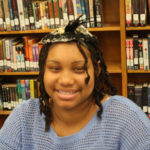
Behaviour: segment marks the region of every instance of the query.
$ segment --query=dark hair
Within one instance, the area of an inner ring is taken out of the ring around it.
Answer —
[[[81,31],[82,32],[75,30],[82,25],[78,17],[78,19],[73,22],[70,22],[65,28],[64,32],[61,34],[53,34],[51,33],[47,35],[43,38],[43,42],[44,41],[48,40],[43,46],[40,53],[39,60],[39,70],[40,70],[38,79],[40,83],[40,98],[39,96],[40,104],[40,114],[44,113],[45,117],[45,131],[49,131],[50,125],[52,121],[52,113],[50,107],[49,99],[50,97],[47,93],[45,89],[43,81],[45,67],[45,64],[48,54],[50,47],[56,42],[52,39],[61,39],[61,37],[68,39],[67,43],[68,42],[76,42],[79,49],[85,60],[85,64],[84,65],[87,75],[87,76],[85,80],[86,85],[90,79],[87,68],[87,61],[88,63],[87,57],[81,45],[87,47],[90,52],[94,68],[95,83],[94,86],[93,94],[95,101],[95,103],[99,106],[98,117],[101,118],[101,115],[103,110],[101,102],[100,102],[105,94],[113,95],[116,94],[117,90],[116,89],[112,84],[110,80],[108,70],[107,72],[107,67],[104,60],[102,53],[101,49],[100,51],[98,40],[96,36],[92,35],[86,30],[87,34]],[[101,68],[100,72],[99,68]],[[100,63],[97,62],[99,61]]]

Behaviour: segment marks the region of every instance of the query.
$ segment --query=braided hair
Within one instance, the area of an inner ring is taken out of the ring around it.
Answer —
[[[40,104],[40,114],[44,113],[45,117],[45,131],[47,131],[50,129],[50,125],[53,119],[52,116],[49,99],[50,97],[47,93],[45,89],[43,80],[45,69],[45,64],[50,48],[54,43],[67,42],[76,42],[79,49],[85,60],[84,67],[86,71],[87,76],[85,79],[85,84],[88,84],[90,77],[88,72],[87,65],[88,62],[87,57],[82,47],[83,46],[87,47],[90,52],[92,61],[93,62],[94,70],[95,82],[93,92],[94,99],[99,108],[99,110],[97,114],[100,119],[103,110],[101,102],[100,102],[103,98],[105,94],[114,95],[115,95],[117,91],[115,87],[112,84],[110,80],[109,75],[105,61],[103,57],[102,52],[99,47],[99,45],[97,37],[88,32],[82,25],[82,23],[79,18],[72,22],[71,22],[60,32],[57,30],[51,33],[46,35],[42,40],[43,42],[43,46],[40,53],[39,60],[39,70],[40,70],[39,74],[38,79],[40,83],[40,98],[39,96]],[[99,71],[99,68],[101,68],[101,71]]]

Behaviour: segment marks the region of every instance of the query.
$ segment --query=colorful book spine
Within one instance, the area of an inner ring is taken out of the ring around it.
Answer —
[[[27,78],[25,81],[26,94],[26,98],[27,100],[30,99],[30,82]]]
[[[90,27],[95,27],[94,18],[94,9],[93,11],[94,5],[93,0],[89,0],[89,9],[90,23]]]
[[[139,58],[138,60],[139,56],[138,43],[138,35],[136,34],[137,35],[133,35],[133,47],[134,61],[134,69],[137,70],[139,69]]]
[[[127,27],[132,26],[132,0],[127,0],[125,1],[126,7],[126,25]]]
[[[133,45],[133,38],[130,38],[129,43],[130,47],[129,52],[130,66],[130,69],[133,70],[134,68],[134,58]]]
[[[11,27],[10,18],[10,14],[9,9],[8,0],[3,0],[3,4],[5,16],[6,28],[7,31],[11,31]]]
[[[59,12],[60,22],[60,26],[63,26],[64,22],[63,15],[62,2],[62,0],[59,0]]]
[[[89,13],[89,5],[88,0],[84,0],[85,6],[86,20],[87,22],[86,25],[88,29],[90,26]]]
[[[128,71],[129,70],[131,65],[130,58],[130,43],[129,39],[126,39],[126,53],[127,67]]]
[[[23,2],[22,0],[17,0],[18,12],[19,16],[20,28],[21,30],[25,30],[25,20],[24,15]]]
[[[60,25],[60,22],[59,17],[60,19],[59,12],[59,0],[53,0],[54,11],[55,21],[55,26],[57,29]]]
[[[147,15],[147,11],[146,8],[147,10],[146,4],[146,0],[140,0],[140,5],[139,3],[140,9],[140,24],[141,26],[145,26],[146,24],[147,18],[146,20]]]
[[[34,80],[32,78],[30,81],[30,98],[34,98]]]
[[[74,12],[73,1],[71,0],[67,0],[67,5],[68,11],[69,21],[73,21],[74,19]]]
[[[4,15],[3,6],[3,2],[4,1],[0,0],[0,31],[3,31],[4,29]]]
[[[102,25],[102,17],[101,19],[102,13],[102,9],[101,11],[102,7],[101,4],[101,0],[94,0],[94,6],[95,10],[94,8],[95,16],[94,14],[95,18],[95,26],[97,27],[101,27]]]
[[[139,51],[139,69],[142,70],[144,69],[144,65],[143,54],[143,44],[142,39],[139,39],[138,41],[139,45],[138,43]]]
[[[9,7],[10,17],[11,30],[15,30],[14,16],[13,11],[12,0],[8,0]]]
[[[49,11],[50,23],[50,28],[54,28],[55,26],[55,19],[54,10],[53,1],[52,0],[48,0]]]
[[[148,39],[147,38],[143,38],[143,52],[144,66],[144,70],[149,70],[149,62],[148,49]]]
[[[18,9],[17,3],[16,0],[12,0],[12,4],[14,16],[14,17],[15,30],[20,30],[19,18]]]
[[[63,0],[62,3],[63,19],[64,21],[63,24],[66,25],[67,25],[69,21],[68,15],[67,11],[68,13],[67,6],[67,0]]]
[[[132,0],[133,12],[133,24],[134,26],[138,26],[140,22],[139,20],[140,18],[139,13],[140,15],[140,5],[139,4],[140,0]]]

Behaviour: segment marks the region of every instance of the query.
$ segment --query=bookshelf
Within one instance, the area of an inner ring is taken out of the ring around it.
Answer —
[[[89,28],[87,29],[94,34],[99,38],[100,46],[103,52],[104,57],[106,61],[107,67],[108,65],[108,70],[110,74],[110,78],[112,79],[113,84],[117,87],[119,96],[120,95],[127,96],[127,77],[129,72],[127,72],[126,67],[126,53],[125,44],[126,34],[126,30],[130,30],[131,29],[126,29],[125,24],[125,0],[102,0],[103,16],[102,18],[103,22],[103,27]],[[45,35],[45,34],[53,31],[55,29],[49,29],[45,30],[36,30],[16,31],[0,31],[0,36],[11,35],[19,36],[26,35]],[[23,77],[36,77],[38,76],[38,72],[0,72],[0,78],[9,78],[11,81],[18,78]],[[0,111],[0,127],[1,127],[4,121],[11,111]],[[148,27],[144,27],[147,28],[148,30]],[[130,72],[133,73],[135,72]]]

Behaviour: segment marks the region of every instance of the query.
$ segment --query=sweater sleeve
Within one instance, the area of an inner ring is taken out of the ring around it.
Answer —
[[[9,115],[0,131],[0,149],[3,150],[17,150],[21,149],[21,127],[20,112],[19,114],[20,107],[18,107],[14,109],[10,115]]]
[[[146,115],[144,114],[140,108],[138,108],[134,111],[130,111],[130,110],[127,112],[129,116],[127,116],[126,120],[126,124],[125,122],[124,127],[121,135],[121,144],[120,149],[123,150],[132,150],[130,149],[139,150],[150,150],[150,121]]]

